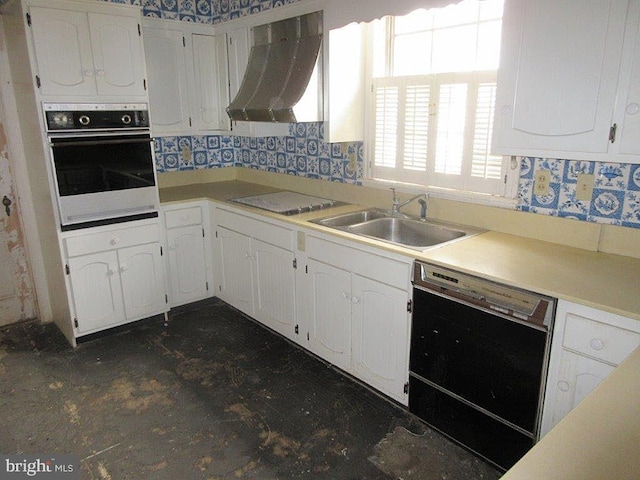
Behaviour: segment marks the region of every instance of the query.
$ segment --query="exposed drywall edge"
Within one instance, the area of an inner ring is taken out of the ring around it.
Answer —
[[[171,172],[166,172],[158,173],[158,184],[159,188],[165,188],[195,184],[215,182],[236,180],[238,168],[234,167],[221,168],[198,170]]]
[[[640,258],[640,229],[610,225],[602,225],[602,230],[600,240],[599,251],[637,258]]]

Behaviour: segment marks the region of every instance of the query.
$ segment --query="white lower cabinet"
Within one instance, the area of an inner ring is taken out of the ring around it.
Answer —
[[[252,278],[253,272],[251,258],[251,239],[247,236],[221,226],[217,227],[219,276],[218,295],[225,301],[248,315],[253,316],[253,282]]]
[[[211,296],[209,285],[210,279],[211,263],[209,249],[206,243],[209,237],[208,233],[207,211],[206,204],[194,203],[181,203],[163,207],[166,230],[166,237],[168,264],[168,279],[170,303],[172,307],[200,300]]]
[[[298,304],[300,314],[299,323],[308,329],[308,348],[314,353],[403,404],[407,403],[405,385],[408,379],[408,357],[410,313],[408,308],[411,259],[393,258],[392,254],[376,253],[309,235],[306,240],[308,260],[304,272],[300,274]]]
[[[295,305],[296,282],[295,277],[296,260],[293,250],[293,231],[283,226],[265,222],[227,210],[218,208],[216,214],[217,227],[216,232],[217,242],[216,255],[219,268],[217,293],[223,300],[277,332],[295,341],[298,334],[296,326]]]
[[[308,348],[317,355],[345,371],[350,369],[351,361],[351,274],[344,270],[309,258],[307,266],[307,292],[308,298],[301,299],[301,307],[305,307],[308,314]]]
[[[76,337],[95,332],[114,326],[165,312],[167,307],[161,252],[159,227],[156,221],[145,224],[125,227],[109,228],[99,227],[68,235],[63,240],[66,255],[70,297],[74,319],[74,329]]]
[[[636,348],[640,345],[640,322],[635,320],[559,299],[557,308],[547,382],[541,432],[542,436],[550,430],[590,393]]]
[[[409,318],[408,305],[409,297],[408,292],[359,275],[353,275],[352,282],[353,293],[352,304],[352,373],[359,378],[399,401],[404,402],[406,397],[405,386],[408,370]]]

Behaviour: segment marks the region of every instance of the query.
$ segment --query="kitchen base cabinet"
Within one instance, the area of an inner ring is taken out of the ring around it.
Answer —
[[[409,311],[408,306],[409,298],[410,260],[392,258],[324,239],[310,234],[306,240],[308,258],[306,267],[299,280],[301,287],[298,297],[299,323],[308,328],[308,347],[312,352],[403,404],[407,403],[406,383],[408,379]]]
[[[556,315],[542,421],[541,435],[545,434],[586,397],[592,391],[636,348],[640,345],[640,322],[624,317],[559,299]]]
[[[98,227],[66,234],[63,240],[66,259],[69,298],[73,313],[74,332],[76,337],[95,332],[114,326],[162,313],[168,310],[164,284],[159,227],[156,220],[136,222],[127,227]]]
[[[254,312],[253,287],[251,253],[251,238],[220,226],[215,230],[218,242],[219,271],[220,275],[218,289],[219,296],[228,303],[248,315],[253,316]]]
[[[254,317],[259,321],[285,336],[292,337],[295,333],[295,295],[294,254],[290,251],[261,241],[257,239],[251,239],[251,257],[253,264]]]
[[[297,342],[295,306],[296,283],[295,278],[296,260],[293,251],[293,230],[273,223],[269,223],[225,209],[218,208],[215,215],[217,223],[216,234],[217,247],[216,252],[219,269],[217,288],[220,298],[277,332]]]
[[[308,347],[312,352],[336,366],[346,371],[350,369],[351,359],[351,273],[331,265],[309,259],[307,266],[306,278],[308,285],[309,298],[301,299],[308,311],[308,328],[309,332]]]
[[[208,244],[208,217],[206,204],[193,203],[167,205],[163,207],[167,241],[168,277],[170,304],[173,307],[204,299],[212,295],[209,287],[210,283],[211,262]]]
[[[404,401],[406,396],[405,391],[409,332],[408,319],[408,295],[406,291],[355,274],[352,279],[353,292],[352,303],[352,374],[397,400]]]

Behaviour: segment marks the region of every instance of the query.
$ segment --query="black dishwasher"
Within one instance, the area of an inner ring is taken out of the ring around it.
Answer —
[[[425,263],[416,262],[414,267],[409,404],[410,411],[441,432],[501,468],[507,470],[537,442],[555,303],[553,299]]]

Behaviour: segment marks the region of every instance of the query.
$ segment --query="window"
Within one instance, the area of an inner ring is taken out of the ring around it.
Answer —
[[[372,23],[372,112],[369,130],[373,142],[370,176],[374,179],[387,180],[473,192],[503,195],[505,191],[504,175],[506,171],[506,163],[503,157],[490,154],[501,31],[503,0],[467,0],[442,8],[416,11],[403,17],[386,17]]]

